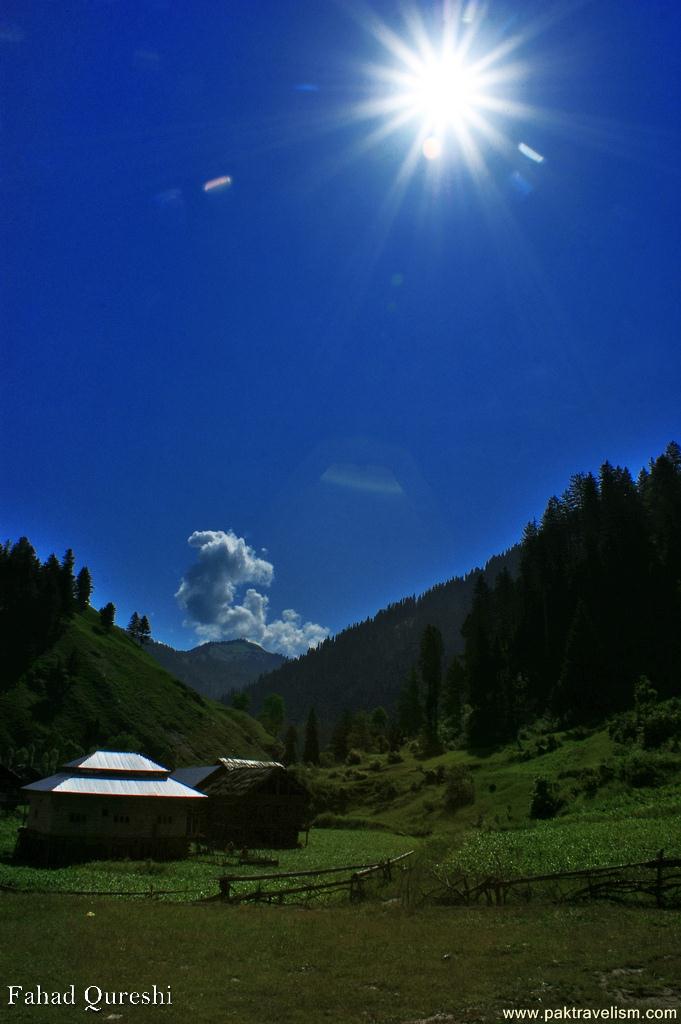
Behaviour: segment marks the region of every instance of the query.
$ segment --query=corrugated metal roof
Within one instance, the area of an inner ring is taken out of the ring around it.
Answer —
[[[195,787],[199,785],[213,773],[220,770],[220,765],[211,765],[209,766],[199,766],[177,769],[171,774],[171,778],[189,787]]]
[[[285,768],[283,764],[273,761],[263,761],[229,758],[219,758],[219,763],[229,770],[252,768],[256,769],[263,768]]]
[[[123,772],[168,773],[168,769],[139,754],[128,752],[104,751],[97,751],[89,755],[84,755],[65,764],[60,767],[92,771]]]
[[[133,778],[129,779],[121,778],[113,774],[106,774],[87,776],[79,776],[62,772],[23,787],[26,791],[108,796],[128,796],[174,798],[204,798],[204,795],[171,778],[147,779]]]

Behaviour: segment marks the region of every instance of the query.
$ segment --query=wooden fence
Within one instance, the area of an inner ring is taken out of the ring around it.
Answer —
[[[602,898],[619,901],[652,897],[657,907],[678,906],[681,902],[681,859],[665,858],[662,849],[654,859],[627,864],[507,878],[488,876],[473,883],[466,874],[446,882],[442,902],[468,904],[484,899],[487,904],[504,905],[512,895],[525,900],[531,899],[537,887],[544,893],[547,889],[553,898],[562,901]]]
[[[351,902],[364,899],[366,882],[373,876],[379,876],[386,882],[392,881],[393,867],[413,854],[413,849],[401,855],[371,864],[349,865],[332,868],[310,869],[305,871],[274,873],[255,875],[226,875],[219,878],[220,898],[231,903],[239,903],[249,901],[283,903],[285,898],[296,895],[308,899],[333,890],[347,889]],[[311,881],[278,888],[263,888],[262,883],[277,883],[282,881],[307,878]],[[234,892],[232,886],[236,884],[258,883],[256,887],[242,892]],[[345,877],[328,881],[320,880],[327,876],[341,874]]]

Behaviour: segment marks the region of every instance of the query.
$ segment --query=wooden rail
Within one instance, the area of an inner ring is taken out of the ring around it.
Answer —
[[[349,888],[351,900],[363,899],[364,891],[364,880],[373,874],[381,872],[386,880],[391,880],[393,866],[414,854],[412,850],[398,856],[370,864],[348,865],[338,867],[259,875],[232,875],[222,876],[219,880],[221,897],[229,902],[236,903],[252,900],[283,901],[283,896],[306,893],[310,894],[331,889]],[[349,877],[336,881],[310,883],[292,887],[264,890],[258,884],[257,888],[243,893],[232,893],[231,889],[232,883],[279,881],[284,879],[320,877],[351,872]]]
[[[571,892],[566,898],[619,898],[628,894],[654,895],[657,907],[663,907],[670,896],[681,898],[681,874],[664,874],[670,870],[681,868],[681,858],[665,858],[662,849],[655,858],[639,862],[506,878],[488,876],[471,885],[467,876],[463,875],[448,886],[449,896],[454,898],[453,902],[470,903],[484,896],[488,904],[504,904],[508,891],[516,887],[546,882],[562,883],[570,881],[585,881],[586,885]],[[628,877],[617,877],[629,872],[640,872],[655,871],[654,880]]]

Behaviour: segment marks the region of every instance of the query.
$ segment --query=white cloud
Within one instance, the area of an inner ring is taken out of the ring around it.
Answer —
[[[187,570],[175,595],[180,605],[188,613],[184,624],[192,627],[202,641],[244,638],[291,657],[303,653],[329,635],[329,630],[315,623],[302,621],[300,614],[291,608],[283,611],[280,619],[267,621],[269,598],[251,586],[237,604],[237,589],[248,582],[270,586],[274,576],[273,564],[258,556],[245,540],[230,531],[196,531],[188,539],[189,545],[198,550],[198,561]]]

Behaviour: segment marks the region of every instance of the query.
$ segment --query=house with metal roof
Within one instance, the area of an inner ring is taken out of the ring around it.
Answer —
[[[308,828],[310,799],[309,791],[280,763],[227,758],[219,758],[216,764],[178,769],[172,773],[172,778],[205,795],[208,799],[202,806],[202,834],[210,844],[223,847],[229,843],[241,846],[291,847],[297,845],[299,832]]]
[[[46,864],[55,864],[84,859],[126,857],[134,858],[174,859],[187,855],[190,839],[198,832],[200,821],[198,807],[206,799],[203,794],[171,777],[170,770],[139,754],[124,752],[98,751],[64,764],[58,773],[23,787],[29,806],[26,824],[20,831],[16,852],[16,857]]]

